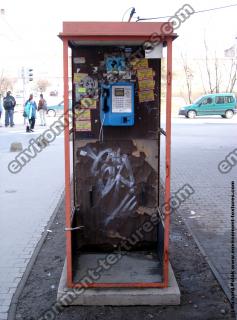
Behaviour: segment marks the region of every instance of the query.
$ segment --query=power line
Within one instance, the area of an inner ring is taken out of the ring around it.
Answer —
[[[231,5],[230,5],[218,7],[206,9],[195,11],[192,13],[194,14],[206,12],[213,11],[217,10],[224,9],[237,6],[237,4],[233,4]],[[161,16],[161,17],[145,18],[143,18],[137,17],[137,21],[152,20],[167,18],[171,18],[174,16]]]
[[[6,18],[5,15],[5,13],[1,15],[1,19],[9,29],[10,31],[11,29],[12,33],[17,39],[18,40],[22,41],[23,39],[21,35],[16,32],[16,30],[14,28],[9,22]]]

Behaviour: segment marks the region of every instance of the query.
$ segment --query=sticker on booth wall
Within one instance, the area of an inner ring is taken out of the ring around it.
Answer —
[[[79,109],[75,110],[75,117],[76,121],[85,120],[91,120],[91,114],[89,109]]]
[[[79,93],[86,93],[86,88],[78,86],[80,87],[77,88],[78,92]]]
[[[139,90],[141,91],[143,90],[154,89],[155,83],[153,80],[140,80],[142,81],[138,81],[139,86]]]
[[[152,90],[148,90],[146,91],[142,91],[138,93],[139,97],[139,102],[155,101],[153,100],[155,100],[154,95],[154,91]]]
[[[85,108],[92,109],[96,109],[97,103],[97,99],[91,98],[82,98],[81,101],[81,106]]]
[[[82,79],[83,79],[89,75],[85,73],[74,73],[73,82],[76,83],[80,83]]]
[[[141,69],[148,68],[148,59],[144,59],[144,58],[142,59],[135,59],[130,63],[132,64],[134,69],[136,70],[137,69]]]
[[[84,64],[86,61],[85,57],[74,57],[73,60],[74,63],[77,64]]]
[[[138,69],[137,72],[137,77],[139,81],[142,80],[153,80],[153,72],[152,68],[145,68],[143,69]]]
[[[87,120],[84,120],[80,121],[76,121],[76,131],[78,131],[82,132],[82,131],[86,132],[91,131],[91,121]]]

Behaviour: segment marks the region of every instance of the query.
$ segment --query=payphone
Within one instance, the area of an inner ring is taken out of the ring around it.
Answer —
[[[103,126],[134,126],[134,84],[126,82],[118,82],[116,83],[112,83],[107,85],[103,84],[101,85],[100,108],[100,119]]]

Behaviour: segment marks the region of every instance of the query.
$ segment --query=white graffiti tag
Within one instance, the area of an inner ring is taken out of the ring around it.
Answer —
[[[97,154],[89,147],[88,147],[80,152],[81,155],[90,157],[93,161],[91,168],[91,172],[94,176],[98,178],[97,182],[97,186],[102,199],[113,190],[114,194],[118,194],[118,191],[122,188],[126,187],[128,191],[125,196],[112,212],[106,221],[106,225],[110,221],[120,212],[130,211],[136,206],[135,185],[135,180],[133,174],[131,165],[128,156],[125,154],[121,154],[119,147],[115,152],[110,148],[101,151]]]

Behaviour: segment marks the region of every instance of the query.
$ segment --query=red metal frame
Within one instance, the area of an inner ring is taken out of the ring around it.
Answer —
[[[167,81],[166,104],[166,145],[165,162],[166,166],[165,191],[165,204],[169,205],[165,205],[164,238],[164,260],[163,269],[164,281],[165,287],[168,287],[168,282],[169,260],[169,254],[168,250],[169,244],[169,240],[170,218],[170,181],[171,175],[170,177],[171,163],[171,110],[172,88],[172,38],[168,38],[167,41]]]
[[[92,42],[95,41],[116,41],[121,40],[126,41],[148,39],[151,34],[150,28],[154,29],[154,24],[158,26],[160,31],[162,23],[137,23],[134,27],[134,23],[103,23],[103,25],[110,34],[102,34],[95,23],[66,22],[64,24],[65,28],[64,32],[59,35],[63,42],[63,55],[64,77],[64,120],[66,124],[69,123],[69,118],[68,99],[69,95],[68,88],[68,49],[69,41],[76,40],[80,41],[85,40]],[[169,259],[168,247],[169,247],[170,212],[170,206],[166,205],[165,211],[164,230],[164,250],[163,273],[163,282],[155,283],[154,282],[148,283],[144,282],[138,283],[93,283],[85,285],[81,283],[73,283],[72,272],[72,252],[71,215],[71,199],[70,176],[70,148],[69,125],[67,124],[64,132],[65,158],[65,204],[66,226],[66,254],[67,276],[67,286],[70,288],[79,288],[83,287],[96,288],[154,288],[163,288],[168,287]],[[165,161],[166,165],[165,192],[165,203],[169,204],[170,196],[170,173],[171,151],[171,107],[172,85],[172,40],[177,36],[171,33],[168,37],[161,34],[162,38],[167,41],[167,82],[166,105],[166,150]],[[132,26],[132,31],[128,29]],[[125,29],[124,24],[127,24]],[[80,25],[82,28],[78,28]]]
[[[65,126],[64,135],[64,141],[65,163],[65,204],[66,222],[65,220],[66,228],[66,248],[67,260],[66,258],[67,264],[67,286],[72,288],[72,255],[71,230],[70,232],[71,224],[71,201],[70,178],[70,136],[69,129],[70,131],[69,124],[69,111],[68,100],[69,96],[68,89],[68,39],[64,37],[63,42],[63,58],[64,80],[64,122]]]

